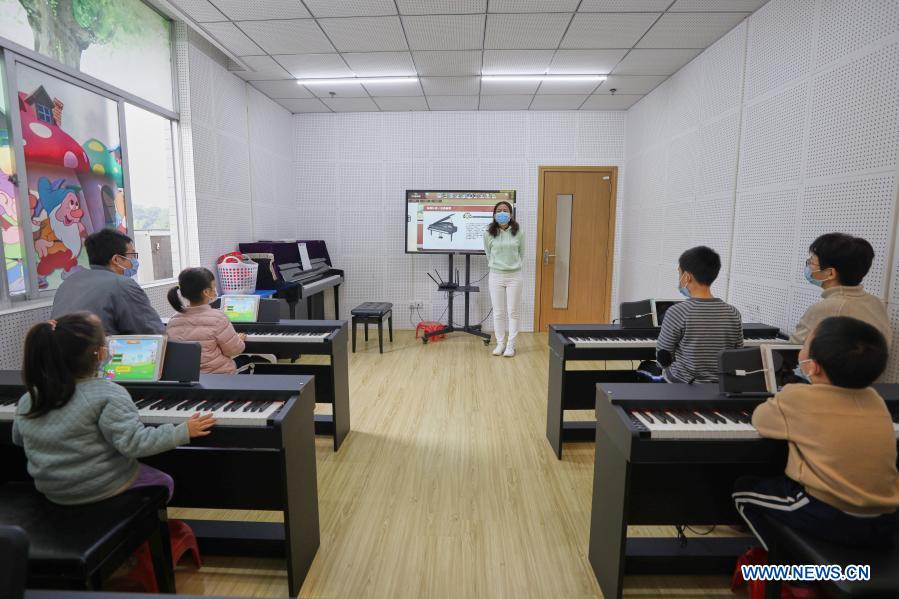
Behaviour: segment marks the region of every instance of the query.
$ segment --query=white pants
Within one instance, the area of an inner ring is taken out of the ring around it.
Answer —
[[[489,287],[493,310],[494,332],[498,343],[504,343],[508,332],[508,343],[514,343],[519,331],[520,304],[522,285],[522,276],[521,271],[513,272],[491,272],[489,276]]]

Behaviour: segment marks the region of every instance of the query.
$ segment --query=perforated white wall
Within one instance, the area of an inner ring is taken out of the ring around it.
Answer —
[[[583,165],[622,166],[624,155],[624,112],[471,112],[360,113],[295,116],[295,128],[299,238],[325,239],[334,265],[347,271],[341,299],[342,313],[363,301],[389,301],[395,304],[395,327],[411,328],[419,319],[416,313],[410,321],[408,303],[420,300],[425,306],[420,316],[431,321],[445,317],[446,295],[438,293],[425,273],[437,267],[445,278],[448,259],[444,256],[414,256],[403,253],[405,189],[434,188],[517,189],[518,215],[525,235],[526,257],[523,272],[526,285],[522,295],[522,328],[530,331],[533,325],[538,166],[543,165]],[[472,296],[471,319],[479,323],[491,309],[485,278],[478,283],[484,292]],[[484,257],[472,257],[472,280],[482,279],[487,273]],[[453,310],[457,323],[464,316],[461,295]],[[619,199],[624,185],[624,168],[619,168]],[[455,264],[461,271],[465,263],[458,257]],[[617,216],[621,227],[621,202]],[[483,324],[491,329],[492,318]]]
[[[688,245],[707,244],[721,252],[725,266],[715,289],[741,310],[747,320],[762,320],[790,332],[809,305],[818,300],[819,291],[804,281],[802,273],[809,243],[819,234],[836,230],[863,236],[873,244],[877,256],[864,285],[871,292],[888,298],[895,331],[899,334],[899,261],[890,262],[896,242],[894,224],[897,205],[897,151],[899,147],[899,5],[893,1],[847,2],[840,0],[772,0],[627,112],[627,183],[625,187],[621,299],[671,295],[674,290],[677,250]],[[899,360],[893,356],[889,377],[899,381]],[[699,119],[690,102],[699,89]]]
[[[235,250],[240,241],[293,237],[296,233],[298,214],[295,197],[293,121],[290,113],[228,71],[224,57],[202,40],[192,36],[188,47],[189,85],[189,102],[182,104],[182,129],[188,121],[193,163],[200,264],[212,268],[219,255]]]

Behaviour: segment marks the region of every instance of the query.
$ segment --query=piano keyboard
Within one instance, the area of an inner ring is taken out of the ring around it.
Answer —
[[[279,333],[257,333],[247,332],[246,342],[276,342],[287,343],[310,342],[325,342],[329,336],[333,331],[327,332],[301,332]]]
[[[0,421],[13,421],[17,404],[19,398],[0,398]]]
[[[649,431],[651,438],[662,439],[752,439],[761,437],[751,423],[751,412],[739,410],[706,410],[698,411],[676,410],[630,410],[628,412],[632,419]]]
[[[656,348],[657,339],[653,338],[597,337],[569,337],[568,339],[573,342],[576,348],[582,349],[605,348]],[[777,338],[744,338],[744,347],[755,347],[765,344],[769,344],[788,343],[788,340]]]
[[[344,278],[340,275],[333,275],[319,280],[316,280],[309,283],[302,283],[304,297],[314,294],[319,290],[334,286],[342,282]]]
[[[724,439],[755,439],[761,437],[751,423],[752,413],[745,410],[723,410],[691,410],[628,410],[628,414],[634,422],[649,432],[651,439],[696,439],[701,440]],[[899,414],[892,414],[894,434],[899,438]]]
[[[141,421],[146,424],[178,424],[187,420],[195,413],[207,414],[211,413],[217,420],[217,426],[238,426],[261,427],[266,426],[269,420],[283,405],[283,401],[206,400],[193,398],[183,399],[150,398],[135,401]]]

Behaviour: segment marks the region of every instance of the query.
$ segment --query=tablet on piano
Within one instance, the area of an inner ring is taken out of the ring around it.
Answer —
[[[104,375],[107,379],[119,382],[150,382],[159,381],[162,375],[166,344],[166,337],[161,335],[124,335],[108,337],[108,362],[104,368]]]
[[[260,300],[260,296],[256,295],[223,295],[221,298],[221,309],[232,322],[256,322],[258,318]]]
[[[762,361],[762,366],[765,372],[766,388],[769,393],[777,393],[787,384],[808,382],[797,376],[794,371],[798,364],[801,345],[777,344],[764,344],[760,346]]]
[[[678,299],[651,299],[651,311],[653,327],[660,327],[663,321],[665,314],[669,308],[684,300]]]

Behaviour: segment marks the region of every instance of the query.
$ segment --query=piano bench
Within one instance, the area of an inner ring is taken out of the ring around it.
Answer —
[[[145,542],[149,542],[157,585],[161,592],[175,593],[166,514],[167,489],[163,487],[148,487],[132,490],[96,503],[72,506],[58,505],[48,500],[30,483],[7,483],[0,486],[0,525],[14,525],[22,528],[29,540],[28,557],[28,586],[32,588],[50,588],[99,590],[103,582]]]
[[[817,583],[832,597],[892,598],[899,597],[899,534],[894,535],[892,545],[887,548],[863,548],[836,544],[808,536],[768,516],[764,516],[769,531],[765,539],[769,546],[768,564],[776,565],[783,564],[787,565],[810,564],[823,566],[838,565],[844,568],[848,565],[870,565],[870,581],[837,580]],[[781,581],[767,581],[765,597],[781,598]]]
[[[386,316],[388,320],[389,341],[393,343],[392,326],[392,303],[384,302],[366,302],[351,310],[353,331],[352,340],[352,351],[356,353],[356,342],[357,324],[361,323],[364,324],[364,329],[365,341],[368,341],[368,324],[378,324],[379,350],[383,354],[383,320]]]

